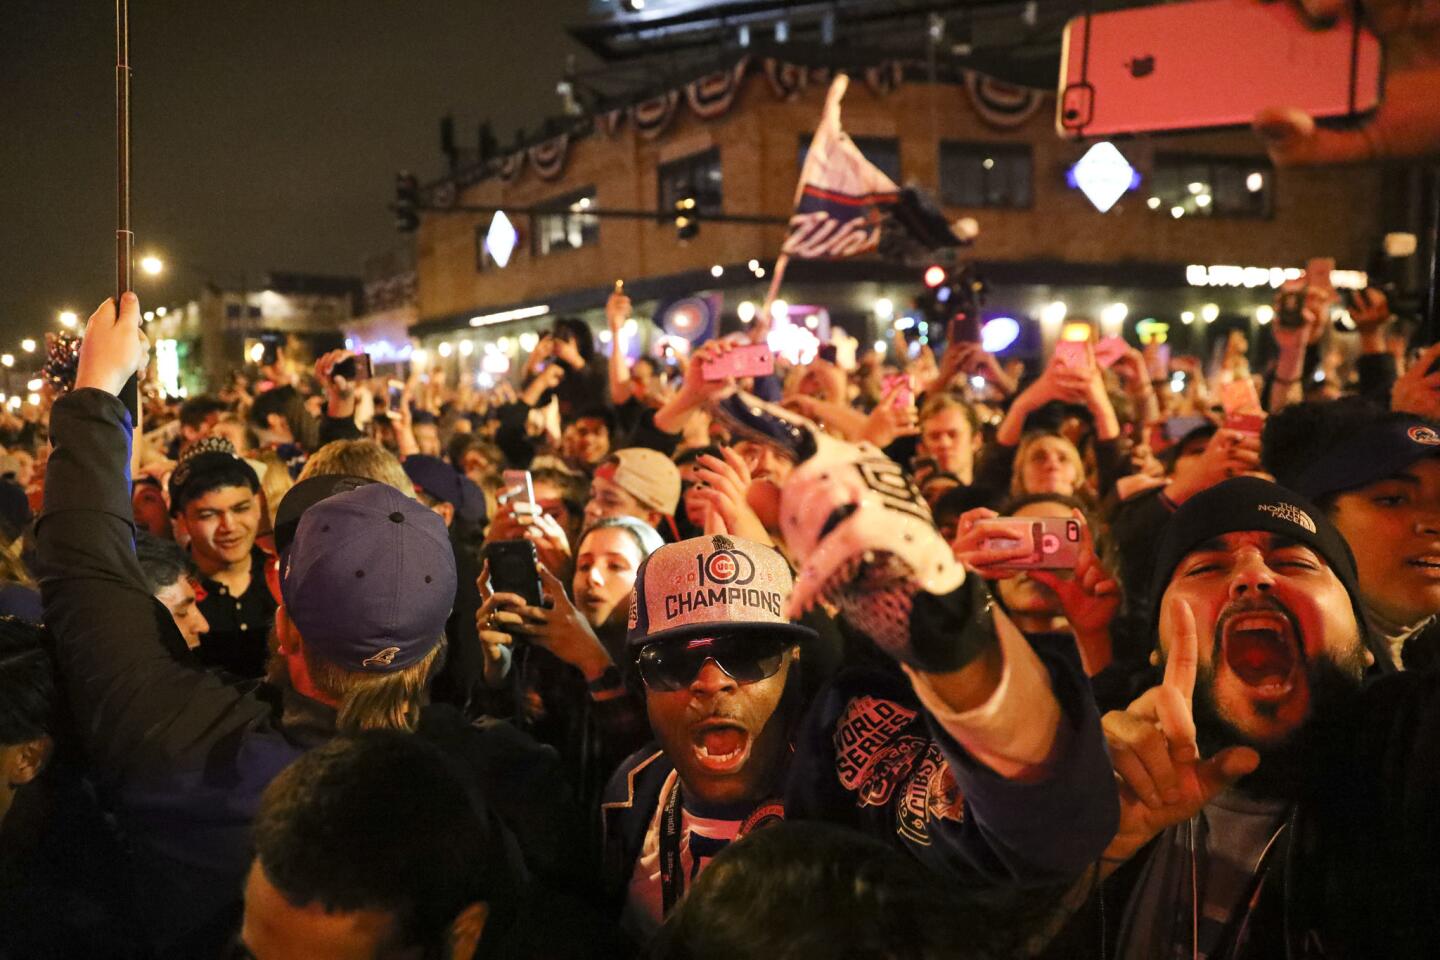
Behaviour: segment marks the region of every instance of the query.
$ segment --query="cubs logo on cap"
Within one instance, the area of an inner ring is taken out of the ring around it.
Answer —
[[[744,539],[719,535],[695,538],[659,548],[641,564],[632,595],[627,638],[629,643],[641,644],[663,639],[692,637],[752,630],[814,636],[810,629],[790,623],[783,611],[794,584],[788,564],[775,549]]]

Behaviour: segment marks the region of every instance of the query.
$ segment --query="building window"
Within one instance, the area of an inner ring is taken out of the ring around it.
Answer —
[[[599,238],[599,218],[585,212],[596,205],[596,193],[592,186],[580,192],[550,201],[543,205],[548,211],[533,214],[532,253],[542,256],[554,252],[595,245]]]
[[[242,314],[242,305],[238,303],[226,303],[224,310],[226,318],[230,320],[237,320],[241,318]],[[259,319],[263,316],[261,307],[257,305],[249,305],[246,313],[249,319]]]
[[[852,140],[869,162],[879,169],[898,185],[901,184],[901,171],[899,142],[896,138],[856,136],[851,136]],[[803,135],[800,141],[798,155],[798,166],[802,171],[814,135]]]
[[[1030,144],[957,142],[946,141],[940,145],[940,181],[942,201],[945,205],[963,207],[1030,208],[1032,197],[1033,160]]]
[[[1266,218],[1272,216],[1274,172],[1268,162],[1257,158],[1211,157],[1157,154],[1146,205],[1157,213],[1177,218],[1186,216]]]
[[[667,221],[677,201],[687,198],[695,199],[699,213],[721,213],[723,197],[723,181],[719,147],[710,149],[660,165],[657,178],[658,210],[662,212],[661,221]]]

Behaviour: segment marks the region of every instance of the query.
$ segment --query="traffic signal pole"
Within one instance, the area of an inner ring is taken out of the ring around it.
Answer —
[[[518,207],[491,205],[457,205],[441,207],[417,204],[413,209],[417,212],[447,214],[490,214],[501,212],[508,214],[531,216],[558,215],[578,215],[617,219],[646,219],[660,221],[673,221],[677,215],[677,211],[605,208],[587,208],[580,210],[542,206]],[[696,208],[685,211],[684,216],[697,221],[721,223],[735,223],[757,225],[789,225],[789,216],[711,213]]]

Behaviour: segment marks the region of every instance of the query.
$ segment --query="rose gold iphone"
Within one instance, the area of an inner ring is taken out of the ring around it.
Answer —
[[[1095,14],[1070,20],[1064,32],[1056,123],[1061,136],[1076,138],[1168,130],[1199,129],[1248,125],[1259,110],[1269,107],[1297,107],[1317,118],[1354,119],[1374,110],[1380,102],[1383,77],[1381,44],[1374,34],[1349,16],[1322,30],[1307,23],[1293,3],[1255,0],[1200,0]]]

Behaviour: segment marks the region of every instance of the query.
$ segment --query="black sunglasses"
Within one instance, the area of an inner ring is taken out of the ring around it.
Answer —
[[[762,634],[739,633],[721,636],[655,642],[642,647],[637,658],[640,675],[648,689],[669,692],[686,688],[694,681],[706,661],[713,660],[722,671],[739,683],[748,684],[774,676],[779,671],[786,650],[793,645],[792,641]]]

